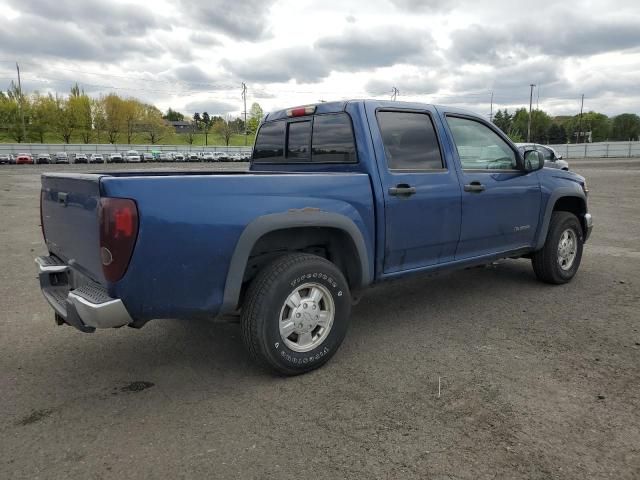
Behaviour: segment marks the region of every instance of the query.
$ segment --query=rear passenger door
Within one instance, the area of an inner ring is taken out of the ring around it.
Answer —
[[[453,260],[460,231],[460,211],[461,193],[455,169],[444,160],[438,136],[442,135],[440,120],[434,112],[428,108],[415,110],[383,108],[367,114],[375,114],[375,122],[371,122],[373,138],[384,195],[385,221],[385,255],[383,269],[385,273],[393,273],[426,267]]]

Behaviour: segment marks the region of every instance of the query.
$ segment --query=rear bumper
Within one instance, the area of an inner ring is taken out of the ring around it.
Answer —
[[[110,297],[106,289],[102,286],[85,278],[73,271],[70,267],[55,256],[38,257],[34,260],[38,266],[40,284],[43,295],[55,311],[57,324],[66,323],[86,333],[92,332],[97,328],[115,328],[130,324],[133,320],[120,299]]]

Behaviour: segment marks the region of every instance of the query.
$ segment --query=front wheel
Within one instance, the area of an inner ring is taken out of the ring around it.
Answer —
[[[297,253],[279,257],[263,268],[252,282],[246,294],[242,312],[241,324],[244,344],[252,357],[258,362],[284,375],[294,375],[307,372],[323,365],[334,355],[345,337],[348,328],[351,304],[351,299],[348,285],[342,273],[334,264],[323,258],[311,254]]]
[[[572,213],[561,211],[555,211],[552,215],[545,243],[542,249],[532,255],[532,263],[534,271],[538,279],[544,282],[554,284],[563,284],[569,282],[577,272],[581,261],[584,239],[583,232],[578,218]]]

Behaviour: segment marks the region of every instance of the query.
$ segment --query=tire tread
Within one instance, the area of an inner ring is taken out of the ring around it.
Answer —
[[[336,268],[334,264],[323,258],[315,255],[304,253],[294,253],[281,256],[273,260],[260,270],[249,286],[244,299],[241,327],[243,342],[251,358],[261,366],[270,368],[287,375],[292,375],[306,371],[292,368],[284,370],[283,366],[272,361],[269,356],[265,354],[267,347],[261,334],[261,328],[264,320],[259,313],[262,305],[267,299],[272,286],[276,283],[283,274],[294,267],[308,263],[325,263],[332,268]],[[330,358],[327,358],[323,361],[319,361],[314,367],[319,367]]]

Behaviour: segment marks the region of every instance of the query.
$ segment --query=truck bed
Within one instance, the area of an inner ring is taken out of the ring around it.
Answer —
[[[110,296],[122,299],[134,319],[194,317],[205,312],[216,315],[223,302],[223,294],[229,265],[240,235],[254,219],[268,214],[312,211],[340,213],[353,221],[369,245],[368,251],[373,255],[374,231],[373,195],[369,175],[357,173],[194,172],[158,171],[133,172],[129,171],[87,174],[46,174],[42,176],[43,199],[43,227],[49,250],[87,277],[106,288]],[[98,208],[100,197],[132,198],[138,207],[139,231],[130,264],[123,278],[115,283],[107,282],[102,272],[99,243]]]

